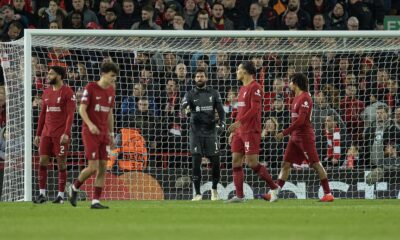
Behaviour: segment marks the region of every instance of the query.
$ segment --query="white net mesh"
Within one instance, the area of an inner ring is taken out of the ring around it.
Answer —
[[[236,98],[240,85],[236,78],[236,68],[244,60],[253,60],[257,68],[256,80],[264,87],[263,132],[260,161],[269,167],[272,175],[276,180],[287,141],[277,142],[274,137],[276,133],[290,124],[289,106],[293,97],[288,88],[288,78],[294,72],[304,72],[309,76],[310,90],[314,100],[313,121],[315,129],[319,156],[328,173],[335,196],[345,198],[397,198],[400,190],[398,179],[400,136],[400,102],[398,86],[400,38],[361,38],[357,37],[339,38],[250,38],[160,37],[34,36],[32,40],[33,74],[33,131],[36,127],[41,93],[46,86],[46,75],[49,66],[58,65],[66,67],[68,74],[66,81],[74,90],[79,100],[83,88],[88,82],[99,79],[99,69],[102,62],[111,61],[118,63],[121,71],[117,86],[117,100],[115,112],[116,125],[115,132],[119,134],[122,127],[137,130],[130,141],[117,134],[120,146],[130,146],[130,152],[123,150],[112,154],[104,192],[105,199],[190,199],[192,195],[192,186],[190,181],[191,161],[188,151],[188,121],[178,112],[181,99],[185,93],[193,87],[193,74],[198,67],[205,68],[209,77],[208,84],[219,90],[224,102],[229,125],[237,106]],[[318,177],[306,164],[295,166],[283,192],[283,197],[316,198],[322,194]],[[72,181],[86,164],[81,137],[81,118],[76,114],[72,131],[72,140],[68,162],[68,182]],[[218,189],[223,199],[233,194],[231,155],[226,136],[221,136],[221,182]],[[13,126],[20,124],[23,119],[17,112],[23,96],[18,94],[16,99],[10,97],[12,84],[22,84],[20,65],[11,72],[5,71],[8,91],[8,103],[14,105],[9,110],[9,122],[14,121],[12,116],[17,116]],[[250,169],[246,169],[245,197],[252,198],[267,191],[264,184]],[[202,187],[207,199],[211,187],[210,164],[204,158]],[[55,163],[53,168],[49,167],[48,187],[50,198],[57,192],[57,172]],[[37,193],[37,176],[38,162],[37,149],[33,148],[34,197]],[[82,198],[92,196],[92,178],[82,186]],[[20,179],[23,175],[14,173],[15,168],[5,168],[13,179]],[[3,199],[13,200],[10,190],[3,189]],[[8,156],[7,160],[14,159],[21,165],[22,158]],[[5,187],[10,179],[5,178]],[[17,154],[24,154],[20,148]],[[385,106],[383,114],[380,106]]]
[[[2,201],[14,201],[23,200],[24,196],[24,85],[23,76],[24,72],[23,65],[23,61],[24,57],[23,52],[23,42],[21,41],[11,43],[2,43],[0,48],[1,64],[5,81],[6,97],[6,111],[7,119],[5,129],[1,133],[5,135],[1,136],[5,141],[5,155],[2,192]]]

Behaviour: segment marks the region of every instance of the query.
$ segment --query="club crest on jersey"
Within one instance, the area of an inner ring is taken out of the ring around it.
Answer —
[[[260,89],[257,89],[257,91],[255,93],[256,96],[260,96],[261,98],[261,94]]]
[[[112,102],[112,98],[113,97],[109,96],[108,101],[108,103],[111,103]]]
[[[301,106],[305,108],[309,108],[309,104],[308,101],[305,101]]]
[[[245,99],[245,97],[247,93],[247,92],[248,91],[244,92],[243,96]]]

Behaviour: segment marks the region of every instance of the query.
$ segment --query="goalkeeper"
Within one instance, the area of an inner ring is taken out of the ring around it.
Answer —
[[[220,96],[220,95],[217,91],[206,85],[208,79],[205,71],[201,69],[197,69],[195,76],[195,81],[196,87],[186,93],[182,101],[181,111],[186,115],[190,115],[190,146],[193,164],[192,179],[195,190],[195,195],[192,201],[198,201],[202,200],[202,196],[200,192],[201,174],[201,165],[202,157],[206,157],[209,158],[212,164],[212,184],[211,199],[212,201],[219,200],[217,189],[217,185],[220,179],[220,170],[219,143],[217,133],[222,133],[225,128],[225,114]],[[216,112],[218,113],[218,120],[216,119]]]

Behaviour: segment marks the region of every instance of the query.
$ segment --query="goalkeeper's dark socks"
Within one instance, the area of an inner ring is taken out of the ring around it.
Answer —
[[[76,179],[73,185],[73,190],[76,191],[80,188],[83,183],[84,182],[81,182],[77,179]]]
[[[39,169],[39,189],[44,189],[42,190],[46,189],[47,177],[47,166],[40,166]]]
[[[233,170],[233,179],[236,190],[236,195],[238,198],[242,198],[244,197],[243,186],[244,177],[243,170],[242,166],[238,167],[234,167]]]
[[[67,173],[66,170],[59,170],[58,173],[58,191],[60,192],[64,192],[65,190],[66,181],[67,177]]]
[[[278,179],[276,183],[279,187],[283,188],[283,187],[285,184],[285,180],[279,179]]]
[[[194,186],[196,194],[197,195],[201,194],[200,193],[201,175],[201,155],[196,154],[192,156],[193,165],[192,172],[192,179]]]
[[[96,187],[95,185],[94,189],[94,193],[93,200],[97,200],[97,202],[100,198],[102,193],[103,187]]]
[[[212,167],[212,189],[217,189],[217,186],[220,180],[220,163],[219,156],[213,156],[215,157],[211,157]]]
[[[260,178],[264,180],[272,190],[276,189],[278,187],[274,181],[273,181],[271,176],[268,171],[267,168],[259,163],[258,164],[256,167],[252,168],[253,171],[258,174]]]
[[[329,185],[328,179],[326,178],[324,179],[319,180],[321,181],[321,185],[323,189],[325,195],[326,194],[330,194],[331,192]]]

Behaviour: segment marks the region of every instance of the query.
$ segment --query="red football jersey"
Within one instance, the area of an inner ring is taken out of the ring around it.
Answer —
[[[308,92],[303,92],[303,93],[295,97],[292,103],[291,108],[291,123],[290,127],[284,130],[283,133],[284,135],[291,134],[291,136],[314,136],[314,132],[313,127],[311,122],[311,118],[313,105],[312,98]],[[297,122],[298,119],[301,114],[305,114],[304,122]]]
[[[75,96],[73,92],[69,86],[64,85],[58,90],[53,90],[52,86],[47,88],[42,95],[42,99],[41,112],[39,118],[38,126],[36,134],[38,136],[59,137],[63,134],[71,135],[71,128],[74,114],[76,106],[76,101]]]
[[[106,89],[104,89],[97,84],[97,82],[90,82],[85,88],[81,101],[81,103],[87,105],[87,110],[86,110],[90,120],[95,124],[100,131],[100,134],[108,134],[109,132],[108,121],[108,117],[114,106],[115,96],[115,89],[111,86]],[[81,131],[85,132],[89,131],[89,129],[85,122]]]
[[[249,85],[241,87],[239,92],[238,101],[238,111],[236,120],[240,121],[242,126],[238,129],[239,133],[261,133],[261,124],[262,104],[262,100],[263,92],[261,86],[256,81],[252,81]]]

